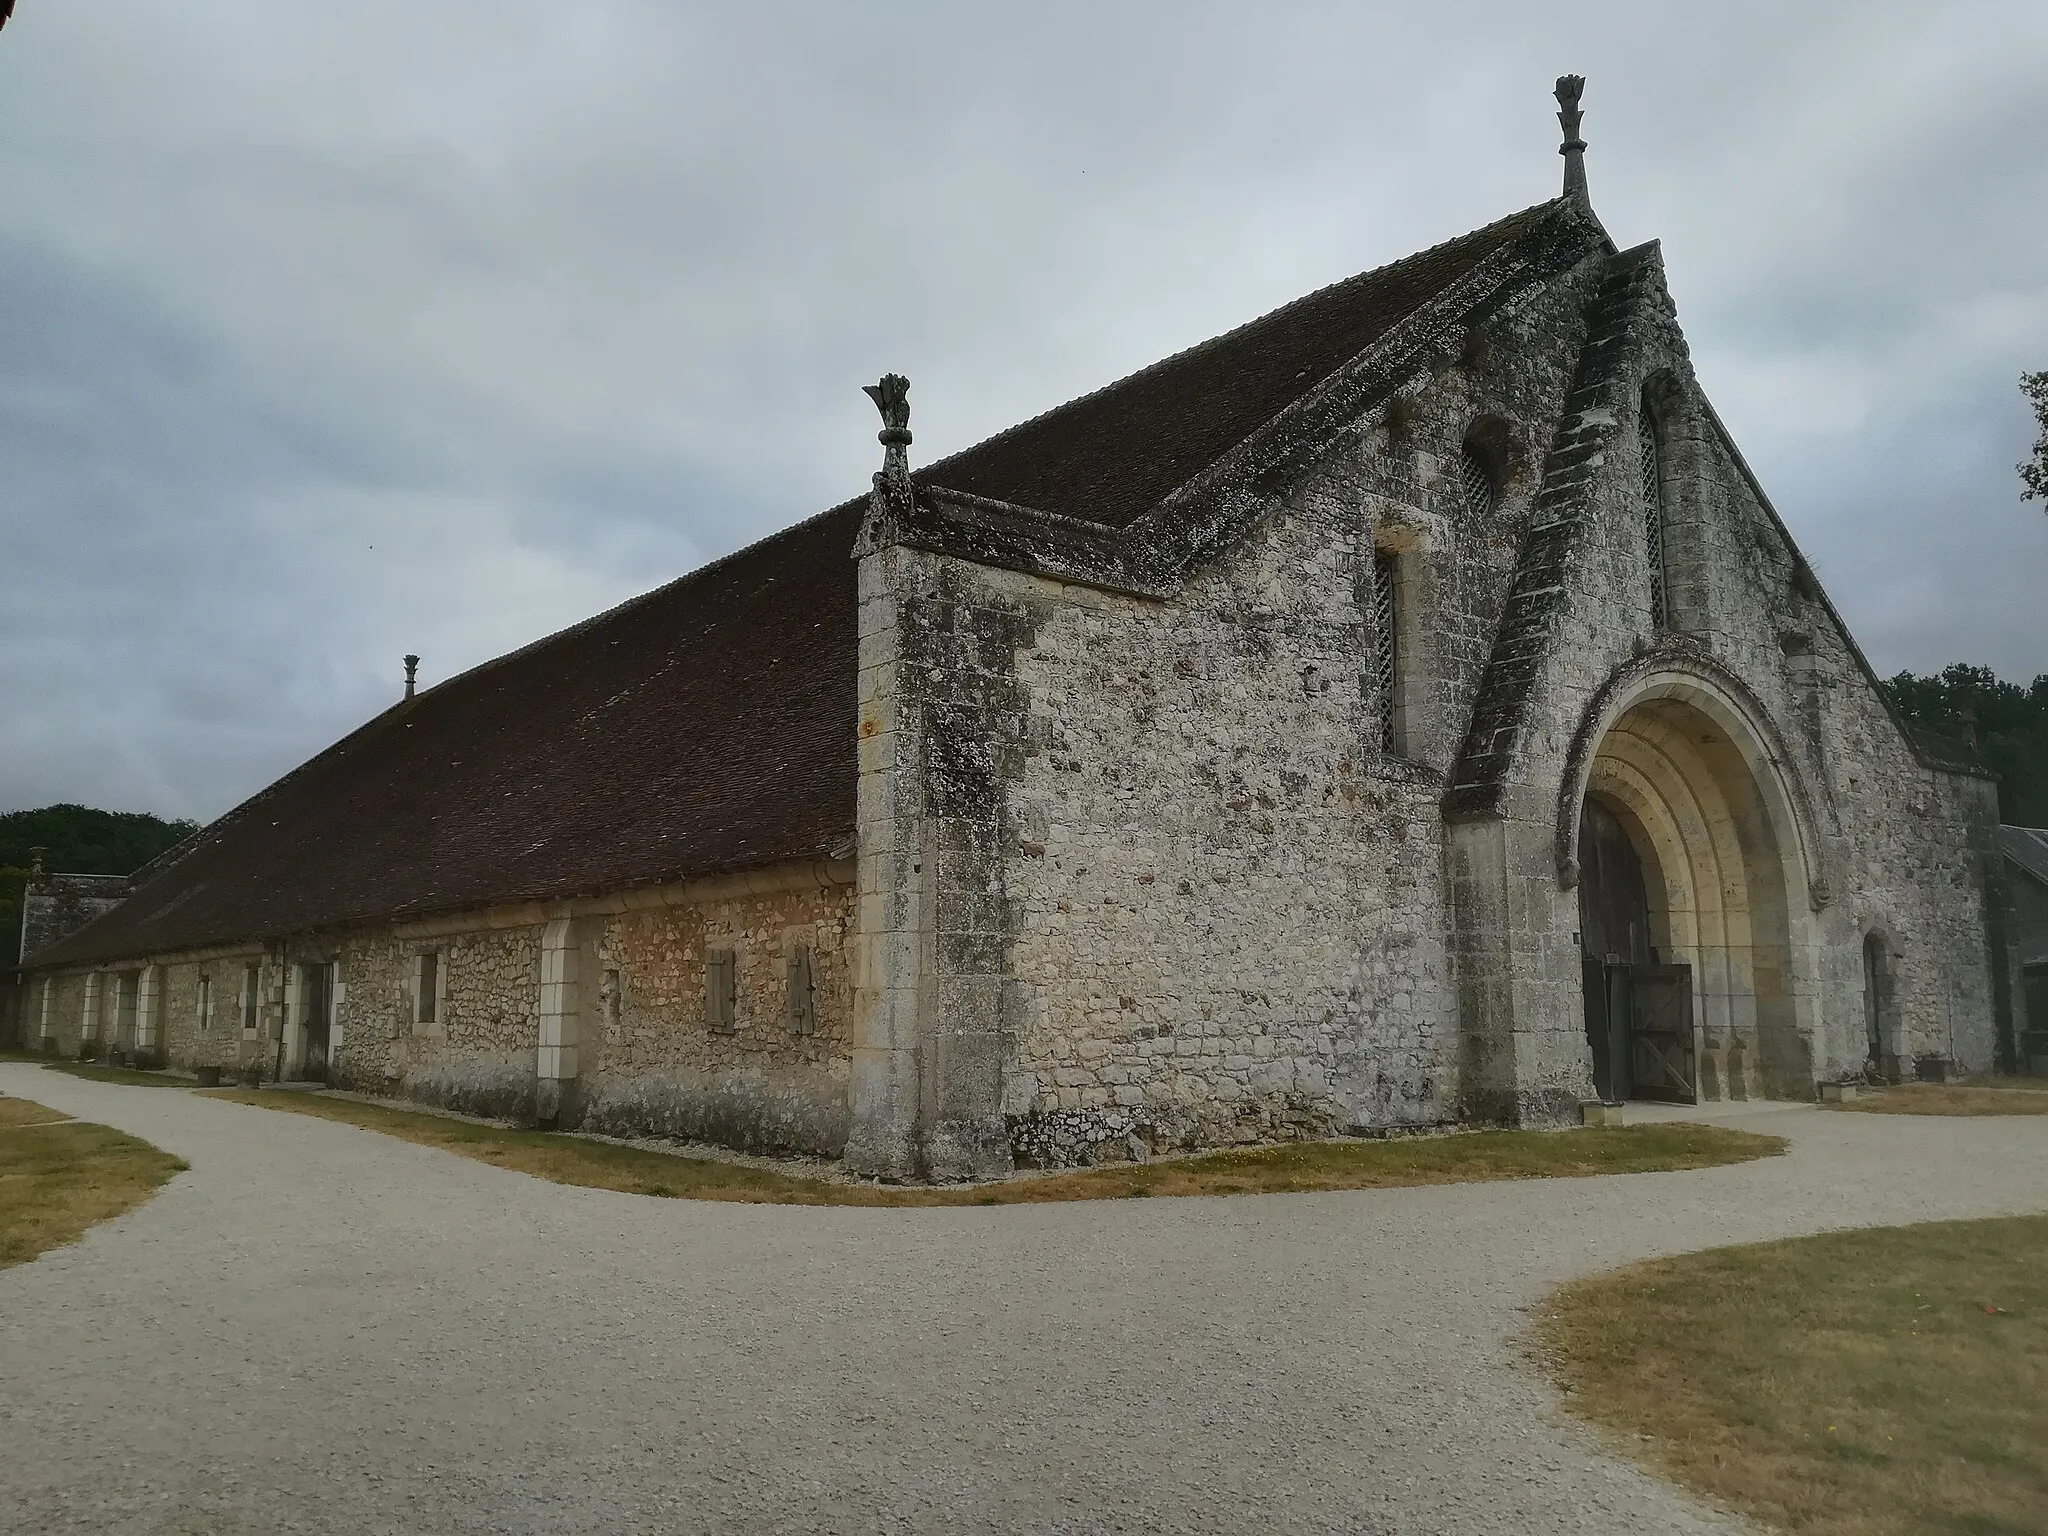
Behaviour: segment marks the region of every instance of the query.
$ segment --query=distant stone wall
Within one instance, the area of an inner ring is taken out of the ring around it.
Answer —
[[[20,957],[25,960],[120,904],[128,895],[129,881],[127,876],[49,873],[32,880],[23,891]]]

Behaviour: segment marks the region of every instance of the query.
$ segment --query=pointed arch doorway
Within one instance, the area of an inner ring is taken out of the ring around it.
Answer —
[[[1795,826],[1786,797],[1754,732],[1733,704],[1686,683],[1649,689],[1611,719],[1591,755],[1577,816],[1581,956],[1589,1067],[1601,1097],[1695,1101],[1804,1094],[1811,1090],[1811,1051],[1802,1025],[1803,969],[1794,938],[1801,928],[1788,895],[1800,873]]]

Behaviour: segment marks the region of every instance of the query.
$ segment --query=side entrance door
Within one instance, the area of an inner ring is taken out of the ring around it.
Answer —
[[[323,1082],[327,1080],[329,1060],[329,1046],[333,1017],[333,967],[331,962],[304,966],[305,1046],[302,1075],[306,1080]]]
[[[1686,965],[1637,965],[1629,967],[1630,1019],[1629,1055],[1634,1096],[1686,1103],[1698,1101],[1690,967]]]

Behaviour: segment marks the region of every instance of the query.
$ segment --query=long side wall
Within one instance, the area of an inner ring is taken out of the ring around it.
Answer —
[[[301,967],[331,962],[336,984],[328,1079],[339,1087],[528,1122],[543,1117],[565,1128],[714,1141],[745,1149],[838,1154],[846,1139],[850,990],[847,962],[853,891],[845,870],[803,866],[548,911],[497,911],[294,938],[288,943],[161,957],[88,972],[32,976],[24,990],[24,1042],[76,1055],[83,1039],[112,1043],[117,976],[133,972],[155,1025],[153,1054],[180,1071],[218,1065],[226,1078],[300,1074],[307,1056]],[[705,955],[716,950],[733,955],[730,1023],[707,1015]],[[550,934],[562,939],[567,986],[550,995],[543,987]],[[432,1007],[421,1008],[422,955],[432,953],[439,983]],[[544,1022],[561,1034],[552,1077],[541,1078]],[[809,974],[809,1008],[791,1009],[792,978]],[[248,966],[259,966],[255,1012],[242,1008]],[[49,987],[47,1042],[41,1033],[44,983]],[[89,988],[95,1028],[82,1031]]]

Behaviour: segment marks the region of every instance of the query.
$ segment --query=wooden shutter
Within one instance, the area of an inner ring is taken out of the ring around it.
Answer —
[[[787,958],[787,1020],[792,1033],[801,1036],[814,1035],[816,1028],[812,952],[808,945],[791,946]]]
[[[708,1030],[718,1033],[732,1033],[736,1027],[736,956],[731,949],[707,950],[705,964],[705,1021]]]

